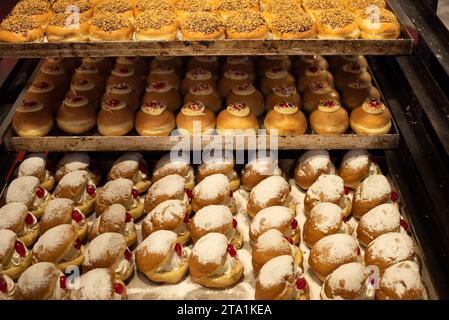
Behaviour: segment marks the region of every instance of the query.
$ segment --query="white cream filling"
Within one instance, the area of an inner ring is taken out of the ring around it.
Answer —
[[[5,293],[1,292],[0,293],[0,300],[13,300],[16,292],[16,286],[13,280],[11,279],[7,276],[3,276],[3,278],[5,281],[7,285],[7,289]]]
[[[56,282],[56,284],[52,295],[50,299],[51,300],[60,300],[65,297],[67,293],[67,289],[65,289],[61,288],[60,283],[60,277],[64,275],[63,274],[60,270],[59,275],[59,276]]]
[[[132,221],[125,224],[124,234],[125,236],[129,236],[134,230],[135,229],[134,224]]]
[[[36,195],[33,202],[32,207],[32,209],[36,209],[43,203],[47,201],[50,196],[50,194],[44,189],[43,188],[44,192],[44,196],[41,198],[40,198]]]
[[[30,232],[35,231],[38,227],[37,220],[35,216],[34,215],[30,215],[33,217],[33,221],[32,224],[27,225],[29,224],[24,223],[22,230],[21,230],[16,234],[20,237],[25,235]]]
[[[122,276],[123,277],[126,275],[133,266],[132,261],[128,261],[125,257],[126,256],[122,256],[121,260],[117,263],[114,269],[115,274],[118,274]]]
[[[232,270],[236,263],[236,258],[231,257],[229,253],[226,253],[225,260],[223,264],[212,274],[215,276],[220,276],[230,274]]]
[[[28,253],[28,248],[27,250],[26,246],[23,246],[25,250],[25,256],[23,257],[22,258],[16,250],[14,250],[14,251],[10,261],[10,265],[14,266],[12,267],[17,267],[21,265],[24,258],[27,257]]]
[[[181,256],[178,256],[178,255],[173,248],[172,250],[169,257],[166,261],[165,263],[158,267],[155,271],[158,272],[168,272],[173,271],[181,267],[186,261],[188,257],[188,253],[190,252],[189,248],[183,246]]]

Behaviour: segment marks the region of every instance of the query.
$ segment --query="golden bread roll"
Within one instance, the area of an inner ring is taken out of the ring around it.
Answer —
[[[217,132],[221,135],[251,135],[256,134],[259,127],[258,121],[255,115],[251,111],[250,107],[245,103],[234,103],[227,106],[227,108],[220,112],[217,118]]]
[[[85,134],[95,127],[97,119],[95,106],[91,104],[87,98],[82,96],[73,96],[65,99],[57,112],[56,118],[57,126],[63,131],[75,135]]]
[[[107,136],[123,136],[129,133],[134,127],[134,111],[123,101],[114,99],[110,99],[102,102],[100,111],[97,117],[97,124],[98,130],[102,135]]]
[[[135,124],[137,132],[142,136],[167,136],[176,128],[175,121],[175,116],[163,103],[156,100],[150,100],[145,102],[141,107],[141,109],[137,112],[135,120]]]

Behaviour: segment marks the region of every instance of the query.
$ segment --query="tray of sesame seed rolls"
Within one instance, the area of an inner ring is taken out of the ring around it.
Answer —
[[[283,54],[292,55],[335,54],[398,55],[412,53],[413,39],[410,33],[414,27],[395,0],[201,0],[21,0],[0,24],[0,57],[21,57],[26,58],[50,56],[70,56],[183,55],[272,55]]]
[[[337,151],[315,150],[303,152],[295,151],[280,153],[278,159],[272,154],[243,159],[231,152],[212,153],[197,161],[185,156],[159,153],[116,152],[28,153],[17,162],[1,197],[0,216],[0,299],[95,299],[106,300],[141,299],[326,300],[410,300],[434,298],[435,293],[400,190],[382,152],[370,152],[359,149]]]

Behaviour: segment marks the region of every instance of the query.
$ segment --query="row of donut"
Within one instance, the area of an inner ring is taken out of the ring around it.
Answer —
[[[180,134],[192,134],[196,129],[198,133],[211,134],[216,130],[219,134],[256,133],[259,126],[258,118],[267,112],[262,125],[270,133],[287,134],[304,134],[309,126],[302,110],[309,115],[310,130],[318,134],[343,134],[350,128],[358,134],[387,134],[391,129],[392,123],[390,111],[381,101],[380,93],[373,85],[367,62],[363,56],[333,57],[330,63],[322,56],[300,56],[293,62],[288,56],[264,57],[257,61],[257,68],[260,79],[260,91],[255,87],[256,63],[249,57],[228,57],[223,65],[218,57],[193,57],[187,63],[185,77],[181,79],[183,64],[180,58],[154,58],[148,66],[144,58],[118,58],[115,65],[110,58],[85,58],[77,69],[75,60],[46,59],[24,98],[23,104],[18,108],[13,120],[13,127],[20,136],[42,136],[48,134],[53,127],[53,117],[50,111],[57,109],[56,121],[60,129],[70,134],[85,134],[97,126],[102,135],[125,135],[135,128],[140,135],[149,136],[169,135],[176,127]],[[182,93],[184,106],[175,118],[174,112],[178,112],[182,104]],[[97,115],[97,108],[101,101],[101,109]],[[342,100],[335,88],[342,92]],[[228,106],[221,111],[223,102]],[[335,78],[328,68],[333,70]],[[217,82],[222,69],[222,76]]]
[[[0,23],[0,41],[9,42],[43,41],[45,35],[49,42],[78,41],[128,40],[176,40],[179,28],[183,40],[230,39],[268,39],[270,29],[274,39],[359,39],[397,39],[400,35],[400,24],[395,14],[387,9],[385,0],[358,0],[354,1],[340,0],[306,0],[302,2],[297,0],[266,0],[260,13],[259,0],[182,0],[178,1],[166,0],[100,0],[57,0],[52,4],[47,1],[33,0],[21,0],[6,19]],[[73,18],[74,6],[79,15],[76,23]]]
[[[142,225],[142,238],[146,240],[136,250],[137,268],[153,281],[175,283],[181,280],[189,268],[192,280],[206,287],[226,287],[237,282],[244,273],[235,250],[243,244],[236,220],[231,217],[236,205],[229,190],[240,182],[233,168],[233,162],[216,161],[202,165],[203,171],[211,173],[194,187],[191,205],[196,213],[190,220],[190,206],[184,190],[186,186],[192,187],[193,170],[186,161],[172,162],[167,157],[156,165],[155,176],[166,175],[151,186],[146,199],[158,203],[148,214]],[[266,159],[248,164],[241,175],[246,189],[252,189],[249,196],[248,210],[251,216],[251,198],[257,211],[250,227],[250,238],[253,245],[253,265],[256,272],[261,270],[256,287],[256,298],[308,298],[308,289],[304,276],[296,276],[302,265],[302,254],[294,245],[300,242],[300,227],[295,217],[288,183],[281,177],[282,171]],[[126,279],[132,274],[132,255],[127,248],[136,239],[131,214],[124,206],[118,189],[106,188],[111,204],[93,224],[89,233],[90,243],[86,252],[79,237],[88,232],[80,205],[76,207],[73,200],[57,199],[50,201],[40,222],[40,229],[53,226],[44,233],[33,248],[34,261],[52,261],[63,271],[70,265],[83,265],[83,271],[106,265],[115,270],[117,278]],[[363,260],[357,240],[350,236],[351,228],[346,223],[349,200],[345,195],[350,191],[343,187],[343,180],[334,174],[335,169],[326,151],[310,151],[300,157],[294,179],[307,190],[304,206],[307,217],[303,232],[304,241],[312,248],[308,263],[314,273],[322,280],[335,276],[332,271],[348,268],[350,272],[336,272],[351,282],[353,274],[360,276],[361,265],[342,266]],[[367,153],[363,151],[351,151],[344,158],[339,171],[349,176],[346,184],[356,187],[353,204],[361,210],[363,216],[356,235],[363,246],[368,246],[364,260],[367,265],[374,265],[387,274],[393,273],[397,280],[385,285],[391,292],[384,294],[383,298],[421,298],[408,293],[404,294],[391,289],[397,281],[406,283],[416,290],[416,281],[397,277],[398,262],[419,277],[419,268],[408,266],[415,257],[413,242],[409,236],[399,231],[408,229],[396,206],[397,194],[391,192],[391,188]],[[22,204],[13,203],[2,208],[0,217],[8,230],[21,224],[25,232],[19,240],[24,240],[38,230],[37,221]],[[23,272],[23,262],[26,266],[27,249],[16,241],[15,263],[20,265],[4,273]],[[130,161],[139,168],[142,163],[129,155],[120,159],[114,166],[109,175],[130,170]],[[361,298],[367,289],[364,285],[364,279],[358,277],[359,287],[348,289],[343,296],[349,299]],[[68,154],[56,172],[72,169],[82,163],[88,169],[88,158],[76,163]],[[285,274],[273,280],[273,268],[280,268],[285,271],[296,270],[293,278]],[[282,280],[289,282],[290,291],[281,294],[273,284]],[[30,157],[22,170],[33,167],[30,162],[38,162],[41,157]],[[185,245],[191,236],[195,244],[192,253]],[[292,256],[271,260],[286,253],[287,242]],[[342,288],[333,293],[326,291],[327,297],[335,297]],[[9,186],[6,198],[10,192],[24,189]],[[188,182],[179,175],[172,175],[177,172],[188,178]],[[366,297],[374,298],[374,290]],[[70,225],[53,227],[62,223]],[[14,226],[6,225],[14,220]],[[24,227],[28,220],[30,228]],[[359,193],[359,202],[354,201]],[[391,266],[395,271],[387,272]]]

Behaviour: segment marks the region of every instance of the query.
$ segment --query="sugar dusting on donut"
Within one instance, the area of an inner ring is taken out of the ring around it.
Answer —
[[[143,248],[146,252],[151,253],[162,255],[169,251],[173,244],[177,238],[177,234],[171,231],[165,230],[159,230],[149,235],[139,246]]]
[[[263,180],[253,188],[250,195],[250,199],[251,199],[257,203],[263,205],[269,201],[273,199],[278,198],[285,192],[285,190],[290,188],[289,184],[283,177],[279,176],[270,176]]]
[[[357,252],[358,245],[356,240],[351,236],[344,234],[333,234],[325,237],[319,240],[314,246],[312,250],[316,252],[324,262],[329,263],[337,263],[340,261],[348,259],[355,256]]]
[[[373,232],[380,230],[390,230],[400,226],[400,213],[398,209],[395,205],[387,203],[378,206],[371,210],[362,217],[360,221],[361,224],[366,227],[367,230]]]
[[[290,223],[293,217],[292,213],[289,208],[281,206],[274,206],[260,210],[252,221],[250,228],[253,233],[258,234],[269,229],[278,228]]]
[[[322,170],[327,169],[330,163],[330,157],[328,151],[324,150],[311,150],[306,152],[300,157],[299,162],[302,166],[303,169],[306,165],[307,166],[311,169],[311,174],[315,174],[320,170]]]
[[[229,180],[225,175],[221,174],[215,174],[210,176],[209,176],[202,180],[193,190],[193,195],[205,199],[213,199],[224,194],[229,193],[230,189]]]
[[[274,250],[288,250],[290,249],[290,245],[286,239],[285,239],[280,231],[276,229],[270,229],[262,234],[257,240],[256,244],[257,248],[263,251]]]
[[[283,255],[272,259],[265,264],[260,271],[258,279],[261,286],[265,288],[269,288],[278,284],[282,283],[286,278],[290,276],[294,277],[294,267],[293,258],[288,255]]]
[[[360,186],[360,195],[362,199],[367,200],[374,199],[382,197],[386,194],[390,194],[392,190],[387,178],[382,175],[372,175],[365,179]]]
[[[208,230],[218,228],[224,225],[229,224],[232,222],[233,217],[229,207],[221,205],[209,205],[199,210],[195,215],[193,219],[194,225],[198,228],[204,230]]]
[[[220,233],[209,233],[198,240],[193,248],[192,253],[198,260],[201,264],[206,264],[211,263],[216,264],[220,264],[222,260],[222,257],[226,254],[228,242],[226,236]]]

